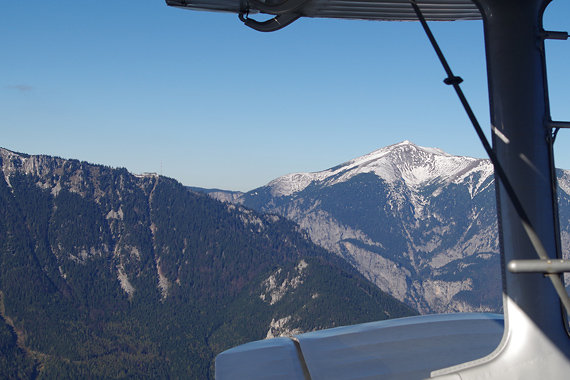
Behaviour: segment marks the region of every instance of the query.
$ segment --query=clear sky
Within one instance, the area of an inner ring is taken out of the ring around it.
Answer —
[[[122,0],[70,1],[8,0],[0,1],[0,146],[23,153],[53,155],[117,167],[125,167],[133,173],[156,172],[176,179],[186,185],[248,191],[290,172],[323,170],[350,159],[406,139],[423,146],[439,147],[448,153],[484,157],[484,153],[452,89],[443,84],[444,73],[419,23],[301,19],[281,31],[266,34],[254,31],[242,25],[235,14],[196,12],[167,7],[163,0],[128,1]],[[482,125],[489,129],[488,97],[481,21],[432,23],[433,30],[455,73],[465,79],[463,87]],[[547,41],[549,85],[553,120],[570,120],[570,41]],[[570,31],[570,0],[554,0],[545,16],[546,29]],[[561,131],[556,144],[557,166],[570,169],[570,131]]]

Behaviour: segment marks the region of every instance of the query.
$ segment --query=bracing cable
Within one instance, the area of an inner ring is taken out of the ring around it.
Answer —
[[[540,259],[545,260],[550,259],[547,252],[522,205],[522,204],[487,139],[473,111],[460,86],[463,79],[454,75],[446,59],[428,25],[426,20],[417,4],[416,0],[409,0],[446,73],[447,77],[444,81],[444,83],[453,87],[484,148],[489,158],[493,165],[494,169],[510,200],[532,245]],[[558,274],[545,274],[551,281],[561,301],[570,315],[570,299]]]

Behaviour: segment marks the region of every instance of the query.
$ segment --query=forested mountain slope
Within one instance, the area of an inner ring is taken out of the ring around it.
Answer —
[[[191,192],[174,180],[155,175],[135,176],[124,170],[46,156],[30,156],[0,149],[0,343],[0,377],[7,378],[121,378],[213,378],[213,358],[220,351],[244,342],[289,333],[415,314],[414,310],[384,293],[336,256],[313,244],[295,223],[274,215],[262,215],[242,207],[219,202],[201,194]]]
[[[405,141],[375,151],[326,170],[310,173],[293,173],[278,178],[263,187],[241,194],[230,193],[232,199],[220,192],[210,192],[211,196],[241,204],[259,211],[275,213],[295,221],[310,235],[314,242],[338,254],[380,288],[423,313],[446,312],[489,311],[498,312],[502,306],[498,238],[493,169],[488,160],[452,155],[435,148],[427,148]],[[568,171],[558,169],[560,222],[563,252],[570,250],[570,175]]]

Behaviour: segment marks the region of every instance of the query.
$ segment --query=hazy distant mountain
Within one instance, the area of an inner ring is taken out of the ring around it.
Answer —
[[[237,198],[236,202],[263,212],[277,213],[296,222],[309,233],[314,242],[340,255],[380,288],[424,313],[462,311],[499,311],[502,303],[493,170],[488,160],[450,155],[438,149],[421,147],[407,141],[381,149],[324,171],[312,173],[294,173],[277,178],[266,186],[251,191]],[[568,230],[570,213],[570,172],[559,170],[560,206],[563,246],[569,248]]]
[[[124,170],[46,156],[27,156],[0,148],[0,378],[32,378],[37,376],[51,378],[207,378],[213,376],[212,359],[219,351],[244,342],[284,334],[413,314],[413,310],[379,290],[338,257],[313,244],[295,223],[274,215],[263,215],[239,206],[218,202],[204,195],[191,192],[174,180],[154,175],[134,176]]]

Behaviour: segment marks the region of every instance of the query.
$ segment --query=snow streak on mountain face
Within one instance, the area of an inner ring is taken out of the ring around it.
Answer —
[[[473,172],[481,172],[481,182],[485,181],[493,172],[492,166],[487,160],[449,155],[438,148],[427,148],[418,146],[408,141],[403,142],[380,149],[327,170],[313,173],[296,173],[283,176],[278,178],[267,185],[271,190],[273,196],[289,196],[303,190],[311,183],[318,182],[329,185],[345,182],[359,174],[372,173],[388,183],[393,184],[402,180],[410,188],[436,182],[448,182],[460,183]]]
[[[251,191],[238,197],[235,201],[264,212],[276,213],[294,220],[309,233],[313,241],[343,257],[377,286],[425,313],[463,311],[499,311],[501,306],[501,285],[493,168],[488,160],[450,155],[438,149],[421,147],[405,141],[375,151],[324,171],[312,173],[294,173],[277,178],[266,186]],[[569,201],[570,177],[566,171],[559,171],[562,236],[563,247],[570,246],[569,221]]]

